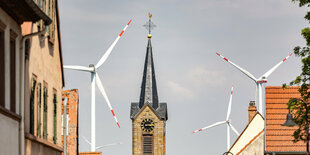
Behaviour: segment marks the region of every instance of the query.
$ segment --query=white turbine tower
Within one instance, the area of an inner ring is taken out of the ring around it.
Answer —
[[[263,112],[263,89],[262,87],[263,83],[267,83],[267,77],[273,72],[285,61],[292,55],[292,53],[277,64],[269,70],[259,78],[258,79],[256,78],[250,73],[244,69],[235,64],[220,54],[219,53],[215,53],[219,56],[223,58],[223,59],[231,64],[246,75],[253,80],[256,84],[256,100],[258,100],[259,110],[260,114],[264,115]]]
[[[102,57],[96,65],[90,64],[89,67],[79,66],[66,66],[65,64],[64,68],[69,69],[81,71],[91,72],[91,151],[94,152],[95,152],[96,148],[96,144],[95,125],[95,83],[96,83],[106,102],[111,111],[114,118],[119,128],[120,128],[120,126],[114,112],[107,95],[103,87],[100,79],[97,73],[97,69],[104,63],[110,54],[112,50],[120,38],[127,28],[131,22],[132,21],[131,19],[115,40]]]
[[[206,127],[193,131],[192,133],[197,133],[195,132],[206,130],[206,129],[214,127],[219,125],[224,124],[226,123],[227,127],[227,150],[229,150],[230,146],[230,127],[235,133],[235,134],[239,136],[240,134],[238,132],[233,126],[230,122],[230,118],[231,108],[232,101],[233,89],[233,85],[232,85],[230,98],[229,103],[226,119],[227,120],[218,122]]]

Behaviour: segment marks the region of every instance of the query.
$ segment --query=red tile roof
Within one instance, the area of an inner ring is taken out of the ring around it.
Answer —
[[[289,127],[281,126],[286,120],[286,114],[288,113],[287,104],[290,98],[296,98],[300,97],[300,93],[298,91],[299,87],[295,86],[289,87],[283,90],[281,86],[267,86],[266,89],[266,152],[289,152],[294,151],[298,152],[302,151],[306,151],[306,143],[300,141],[296,143],[292,142],[293,138],[292,136],[297,127]]]

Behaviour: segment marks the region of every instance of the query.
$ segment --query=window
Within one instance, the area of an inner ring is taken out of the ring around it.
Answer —
[[[43,106],[44,106],[43,109],[43,138],[46,139],[47,139],[47,116],[48,100],[48,92],[47,85],[48,84],[44,83],[44,88],[43,92],[44,90],[43,95],[44,100],[43,103],[44,101]]]
[[[31,82],[31,86],[30,101],[30,131],[28,131],[32,134],[34,134],[34,107],[35,97],[35,93],[36,85],[37,81],[35,76],[33,76]]]
[[[57,93],[56,89],[54,89],[53,98],[54,111],[53,112],[53,136],[54,134],[53,139],[55,145],[57,141]]]
[[[41,101],[42,97],[41,99],[42,96],[41,83],[38,83],[37,92],[37,136],[40,137],[41,137],[41,112],[42,108],[41,108],[42,106]]]
[[[153,155],[153,135],[143,135],[143,154],[146,155]]]
[[[46,0],[42,0],[42,8],[41,6],[42,11],[46,13]]]
[[[56,7],[55,9],[56,4],[56,0],[48,0],[48,8],[49,6],[48,13],[49,17],[51,18],[53,22],[50,25],[48,31],[48,35],[50,43],[54,43],[55,37],[55,29],[56,17],[55,19],[56,15],[55,16]]]
[[[11,30],[10,33],[10,109],[12,112],[16,112],[16,40],[17,34]]]
[[[6,26],[0,21],[0,106],[5,107],[5,43],[4,34],[4,30]]]

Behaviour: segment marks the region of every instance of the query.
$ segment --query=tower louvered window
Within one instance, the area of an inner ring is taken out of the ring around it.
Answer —
[[[153,136],[151,135],[144,135],[143,138],[143,154],[146,155],[153,155]]]

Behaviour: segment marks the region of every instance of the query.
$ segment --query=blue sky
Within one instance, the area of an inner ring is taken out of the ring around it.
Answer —
[[[190,155],[188,154],[203,155],[208,154],[212,155],[223,154],[226,150],[226,125],[220,126],[193,135],[192,131],[225,119],[228,105],[231,85],[235,85],[232,103],[231,122],[241,134],[247,123],[247,109],[249,102],[255,98],[255,86],[254,82],[215,54],[217,52],[222,54],[257,77],[263,74],[289,54],[295,45],[305,45],[304,41],[299,32],[309,24],[303,19],[306,12],[305,8],[300,8],[289,0],[263,0],[259,1],[251,0],[147,0],[115,1],[97,0],[68,0],[59,2],[64,65],[83,65],[96,64],[107,49],[130,19],[134,19],[108,59],[98,71],[99,75],[106,90],[121,126],[118,128],[101,94],[96,89],[96,129],[98,146],[121,141],[125,144],[105,148],[101,150],[104,155],[127,155],[131,154],[132,141],[131,136],[130,103],[138,101],[142,76],[147,43],[147,31],[142,25],[146,23],[148,19],[147,13],[151,12],[153,16],[152,20],[157,26],[152,32],[152,43],[159,98],[160,102],[167,102],[169,119],[167,123],[167,154]],[[80,93],[79,134],[90,139],[90,74],[68,70],[65,70],[66,89],[78,88]],[[291,81],[298,75],[300,68],[300,59],[293,56],[275,71],[268,79],[267,85],[278,86]],[[90,147],[84,140],[80,138],[80,151],[89,151]],[[231,145],[237,137],[231,131]]]

